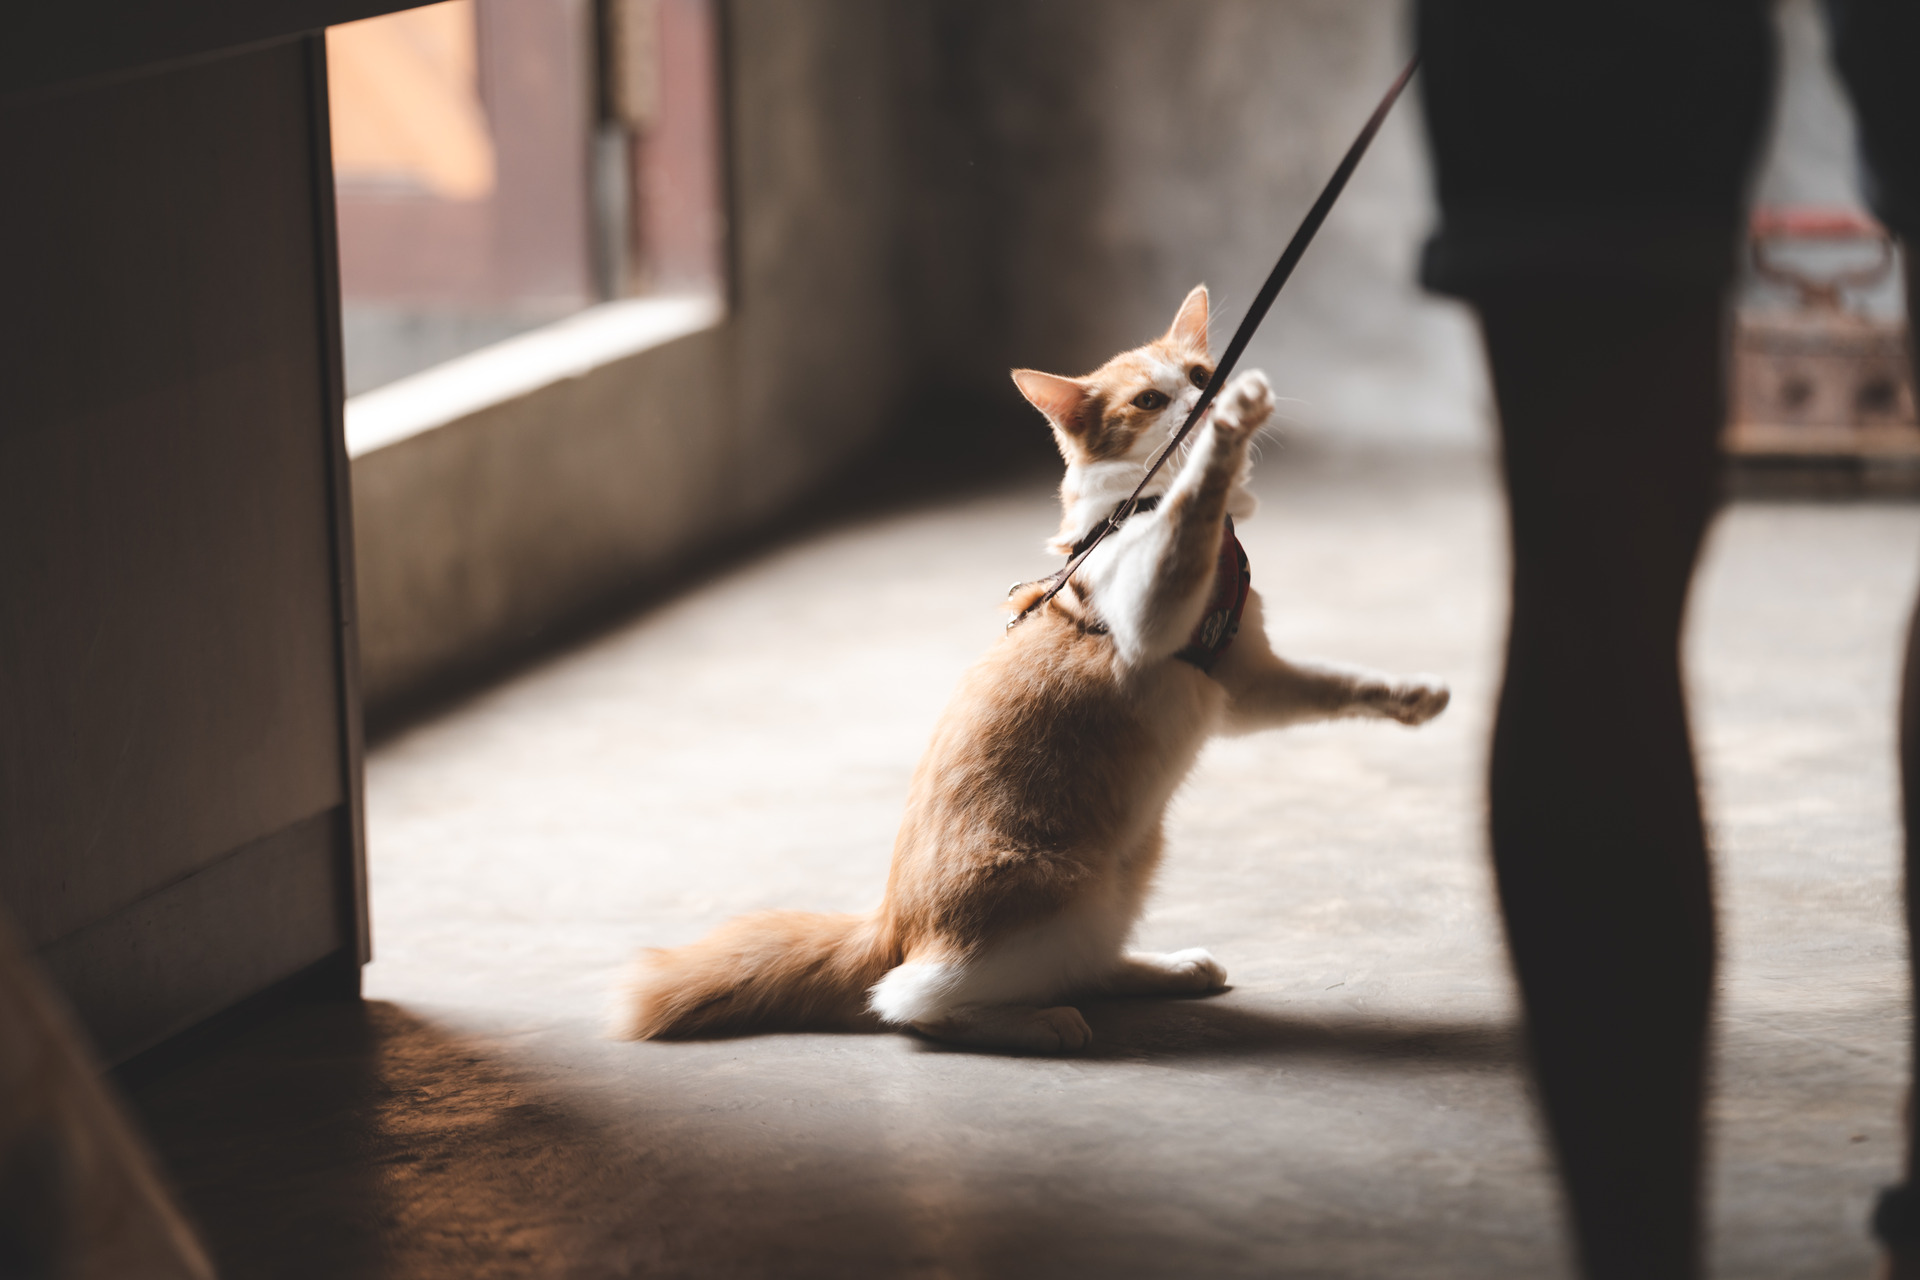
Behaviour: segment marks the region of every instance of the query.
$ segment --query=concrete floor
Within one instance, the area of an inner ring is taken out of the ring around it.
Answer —
[[[1050,495],[1032,485],[840,527],[750,562],[379,747],[368,764],[375,945],[364,1008],[319,1006],[285,1013],[140,1089],[137,1101],[230,1276],[1563,1277],[1558,1208],[1515,1051],[1514,1012],[1482,850],[1480,776],[1499,656],[1503,530],[1488,465],[1474,460],[1343,462],[1269,450],[1264,511],[1241,530],[1281,649],[1446,674],[1454,708],[1426,730],[1348,723],[1214,745],[1177,805],[1162,887],[1140,932],[1151,947],[1211,946],[1235,985],[1211,1001],[1090,1005],[1095,1050],[1072,1061],[959,1054],[897,1036],[786,1036],[691,1044],[614,1044],[597,1034],[607,995],[634,947],[688,941],[732,914],[766,905],[856,910],[876,901],[909,772],[956,674],[997,635],[1005,583],[1045,572]],[[1720,520],[1697,597],[1690,650],[1725,921],[1715,1139],[1715,1275],[1865,1279],[1869,1197],[1893,1175],[1904,1048],[1890,716],[1897,639],[1920,565],[1920,506],[1740,504]]]

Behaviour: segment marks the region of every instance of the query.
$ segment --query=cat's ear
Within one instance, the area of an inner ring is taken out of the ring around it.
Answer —
[[[1209,295],[1205,284],[1197,286],[1186,296],[1166,336],[1167,340],[1198,348],[1203,351],[1208,350]]]
[[[1088,397],[1087,388],[1078,380],[1028,369],[1012,371],[1012,378],[1026,399],[1042,412],[1055,429],[1067,436],[1077,436],[1084,428],[1084,410]]]

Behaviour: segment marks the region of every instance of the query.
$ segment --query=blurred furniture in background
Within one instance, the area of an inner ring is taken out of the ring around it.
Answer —
[[[1747,305],[1738,312],[1734,336],[1730,415],[1724,443],[1734,459],[1782,466],[1852,464],[1920,470],[1920,434],[1908,355],[1909,334],[1905,316],[1878,314],[1858,303],[1858,294],[1896,276],[1897,253],[1889,234],[1868,216],[1850,210],[1788,207],[1756,210],[1749,230],[1753,267],[1759,279],[1788,290],[1788,305]]]

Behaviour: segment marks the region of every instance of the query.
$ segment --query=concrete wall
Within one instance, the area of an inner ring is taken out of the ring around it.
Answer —
[[[812,333],[757,341],[814,344],[829,368],[847,339],[866,343],[875,379],[895,377],[887,398],[957,392],[988,405],[1015,405],[1005,372],[1022,364],[1076,373],[1160,331],[1193,283],[1210,284],[1222,341],[1409,50],[1411,4],[1398,0],[901,0],[893,4],[734,5],[736,101],[768,114],[751,135],[760,149],[735,155],[741,213],[776,224],[813,269],[812,281],[756,314],[771,325],[815,307]],[[1300,434],[1331,444],[1479,446],[1490,441],[1491,408],[1471,313],[1418,289],[1415,264],[1434,214],[1417,83],[1398,105],[1246,357],[1272,375]],[[1827,57],[1815,0],[1781,0],[1782,80],[1774,132],[1755,185],[1760,201],[1859,203],[1850,118]],[[755,241],[742,235],[743,279],[781,279]],[[770,204],[804,190],[804,211],[773,211]],[[822,125],[842,131],[823,146]]]
[[[727,7],[733,272],[730,378],[740,467],[734,481],[742,514],[770,515],[890,425],[914,374],[904,348],[896,285],[897,118],[892,89],[893,4],[888,0],[733,0]]]
[[[689,335],[489,406],[459,420],[354,458],[353,464],[364,694],[376,716],[540,644],[555,631],[674,566],[700,538],[716,536],[736,512],[728,476],[741,465],[727,430],[727,332],[719,328]]]
[[[932,0],[902,35],[902,95],[914,125],[903,147],[912,169],[909,270],[925,377],[944,385],[1002,396],[1009,365],[1079,372],[1163,329],[1186,290],[1204,280],[1214,291],[1217,336],[1222,342],[1337,160],[1406,56],[1404,5],[1385,0]],[[1413,282],[1415,256],[1431,217],[1415,96],[1403,100],[1249,353],[1248,363],[1266,368],[1305,431],[1335,440],[1478,441],[1487,413],[1472,329],[1458,306],[1423,296]]]
[[[355,461],[366,682],[374,709],[476,670],[657,578],[699,551],[768,527],[857,452],[881,440],[1003,420],[1007,455],[1045,451],[1044,432],[1005,377],[1016,364],[1076,373],[1162,330],[1192,283],[1212,285],[1221,342],[1406,53],[1406,5],[1396,0],[731,0],[724,5],[732,253],[730,313],[721,326],[478,414],[464,431],[410,441]],[[1475,332],[1464,309],[1418,291],[1414,263],[1432,214],[1416,94],[1402,101],[1247,356],[1273,376],[1296,437],[1331,445],[1480,447],[1491,417]],[[1807,0],[1784,6],[1788,80],[1779,132],[1759,190],[1771,199],[1845,199],[1851,192],[1850,138]]]
[[[1076,373],[1162,329],[1185,290],[1204,280],[1214,291],[1217,338],[1228,334],[1301,216],[1408,52],[1409,5],[1395,0],[926,0],[899,10],[896,60],[901,129],[902,288],[922,383],[1009,403],[1004,370],[1018,364]],[[1491,414],[1476,332],[1464,307],[1423,294],[1415,283],[1416,258],[1433,214],[1417,87],[1398,106],[1246,357],[1271,374],[1300,435],[1330,444],[1475,446],[1488,441]],[[1783,78],[1774,138],[1755,186],[1767,202],[1858,203],[1850,118],[1826,56],[1815,0],[1786,0],[1779,6]]]
[[[718,326],[571,375],[354,458],[364,691],[375,717],[474,676],[645,587],[695,556],[763,528],[893,423],[912,375],[897,308],[890,8],[881,0],[734,0],[725,8],[732,241],[730,312]]]

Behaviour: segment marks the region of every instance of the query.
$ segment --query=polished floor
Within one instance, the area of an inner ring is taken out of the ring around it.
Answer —
[[[757,557],[380,745],[369,761],[369,832],[376,946],[365,1003],[288,1011],[142,1087],[135,1100],[229,1277],[1463,1277],[1536,1280],[1566,1275],[1558,1208],[1527,1095],[1482,844],[1481,770],[1499,657],[1503,530],[1488,463],[1470,458],[1345,460],[1271,449],[1261,465],[1265,509],[1241,528],[1279,647],[1449,677],[1455,706],[1427,729],[1348,723],[1215,744],[1177,804],[1161,888],[1140,932],[1151,947],[1211,946],[1235,985],[1213,1000],[1089,1005],[1094,1050],[1070,1061],[953,1053],[901,1036],[779,1036],[694,1044],[623,1044],[599,1034],[608,996],[635,947],[683,942],[740,910],[771,906],[859,909],[876,900],[908,775],[955,675],[996,636],[1005,584],[1046,571],[1051,498],[1037,483],[847,523]],[[1894,1129],[1905,1063],[1890,710],[1898,639],[1920,566],[1920,505],[1771,502],[1734,505],[1717,525],[1694,606],[1689,652],[1724,920],[1713,1191],[1715,1276],[1866,1279],[1865,1212],[1898,1161]]]

